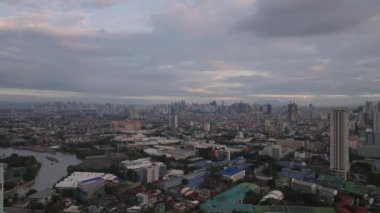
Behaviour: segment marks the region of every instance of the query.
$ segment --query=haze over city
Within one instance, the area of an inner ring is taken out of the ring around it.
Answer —
[[[380,2],[375,0],[235,0],[189,0],[185,1],[163,0],[25,0],[21,1],[3,0],[0,4],[0,101],[27,101],[76,100],[95,102],[142,103],[172,102],[180,100],[206,102],[214,100],[230,102],[241,101],[252,102],[269,101],[287,103],[292,99],[300,104],[312,103],[318,105],[343,105],[360,104],[367,100],[378,100],[380,96],[380,41]]]
[[[0,213],[197,213],[380,213],[380,0],[0,0]]]

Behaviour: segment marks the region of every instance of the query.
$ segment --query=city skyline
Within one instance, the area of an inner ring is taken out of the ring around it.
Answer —
[[[358,105],[367,100],[380,100],[379,47],[379,34],[380,2],[372,0],[357,1],[353,0],[285,0],[280,2],[273,0],[204,1],[134,0],[99,0],[37,1],[27,0],[18,2],[7,0],[0,3],[0,64],[0,101],[23,102],[69,101],[131,103],[168,103],[181,100],[205,103],[215,100],[232,103],[241,101],[251,103],[276,102],[286,105],[290,100],[302,105]]]

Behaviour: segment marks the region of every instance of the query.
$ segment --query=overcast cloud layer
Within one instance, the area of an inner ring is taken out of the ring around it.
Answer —
[[[287,102],[292,99],[300,103],[329,104],[357,104],[367,100],[380,100],[380,0],[190,0],[185,1],[161,0],[27,0],[20,1],[6,0],[0,3],[0,101],[62,100],[105,101],[147,103],[182,100],[206,102],[213,100],[237,101],[241,100],[249,102],[268,100]]]

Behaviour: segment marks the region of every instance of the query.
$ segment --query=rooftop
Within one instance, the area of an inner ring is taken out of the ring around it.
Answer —
[[[235,201],[243,200],[247,191],[252,190],[256,191],[260,187],[256,185],[251,183],[242,183],[218,195],[204,203],[200,205],[200,209],[210,212],[230,212],[237,211],[254,212],[254,206],[250,204],[237,204],[237,202]]]
[[[228,168],[223,170],[221,173],[222,176],[232,176],[242,171],[243,169],[235,167],[230,167]]]
[[[258,205],[256,206],[255,207],[255,213],[273,212],[290,213],[295,213],[293,212],[302,213],[333,213],[336,211],[332,208],[326,207],[319,207],[299,206],[262,206]]]
[[[101,173],[91,172],[74,172],[69,176],[65,178],[61,181],[56,184],[55,186],[56,188],[69,189],[73,189],[78,187],[78,183],[82,181],[85,181],[91,179],[97,178],[101,178],[105,180],[118,180],[118,177],[112,174]]]

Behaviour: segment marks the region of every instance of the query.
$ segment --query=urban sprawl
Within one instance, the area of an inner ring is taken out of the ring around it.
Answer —
[[[215,101],[205,104],[180,102],[170,104],[140,105],[93,104],[73,102],[59,102],[24,104],[0,107],[0,149],[26,150],[32,153],[43,153],[50,164],[62,169],[67,174],[46,189],[34,189],[33,184],[43,164],[32,155],[24,156],[15,153],[8,156],[0,152],[1,200],[0,212],[63,212],[67,213],[84,212],[126,212],[130,213],[149,212],[205,212],[209,213],[246,212],[258,213],[271,212],[323,213],[336,212],[380,212],[380,159],[380,115],[380,102],[367,102],[357,107],[322,107],[311,105],[298,105],[294,101],[284,105],[236,103],[230,104]],[[81,163],[62,167],[57,153],[74,155]]]

